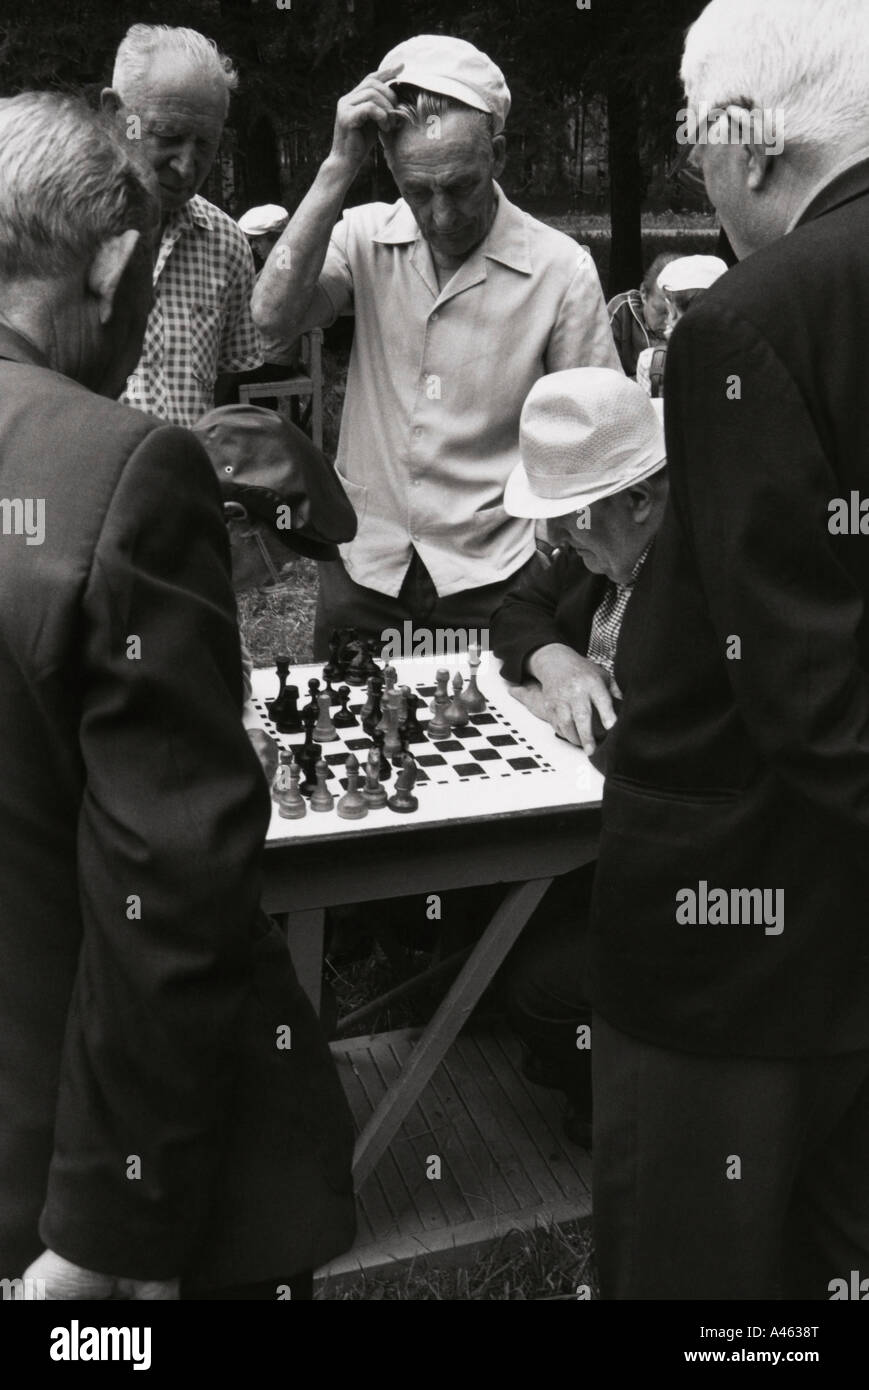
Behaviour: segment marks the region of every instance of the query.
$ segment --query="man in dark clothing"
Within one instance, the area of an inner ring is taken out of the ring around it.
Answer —
[[[663,513],[667,486],[660,412],[637,385],[615,371],[580,369],[546,376],[530,391],[520,423],[521,464],[510,479],[504,500],[508,512],[546,520],[550,539],[558,548],[550,564],[541,561],[516,585],[494,616],[490,635],[505,678],[517,683],[512,693],[563,736],[593,755],[605,751],[599,741],[615,721],[619,695],[611,675],[622,619]],[[591,1022],[584,984],[586,948],[585,922],[593,865],[555,880],[511,959],[505,999],[512,1024],[527,1046],[525,1071],[530,1080],[564,1089],[570,1103],[564,1126],[570,1138],[588,1145],[591,1119],[590,1053],[578,1044],[577,1028]]]
[[[626,694],[609,758],[592,920],[593,1065],[595,1093],[594,1238],[603,1296],[618,1299],[824,1299],[869,1265],[869,698],[869,559],[859,498],[869,495],[869,399],[865,353],[866,305],[869,300],[869,37],[863,4],[851,0],[712,0],[688,34],[682,68],[689,108],[710,111],[716,128],[694,153],[739,261],[676,326],[668,353],[665,420],[671,500],[626,618],[615,668]],[[786,111],[783,149],[757,127]]]

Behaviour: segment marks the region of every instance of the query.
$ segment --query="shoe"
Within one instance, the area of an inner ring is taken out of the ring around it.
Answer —
[[[569,1102],[563,1118],[562,1126],[565,1136],[572,1144],[587,1150],[592,1150],[592,1118],[589,1111],[578,1107]]]

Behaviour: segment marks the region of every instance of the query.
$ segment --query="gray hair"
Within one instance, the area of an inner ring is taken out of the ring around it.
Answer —
[[[220,51],[214,41],[190,28],[139,24],[132,25],[118,47],[112,77],[112,86],[126,103],[128,95],[135,91],[140,82],[151,70],[156,60],[174,57],[182,58],[188,66],[217,82],[225,85],[227,96],[238,87],[238,76],[231,59]]]
[[[688,31],[680,70],[689,109],[696,110],[702,101],[711,109],[735,105],[750,110],[782,112],[785,142],[833,146],[862,128],[869,139],[869,36],[865,0],[711,0]]]
[[[381,133],[381,141],[385,146],[392,140],[404,123],[419,129],[426,129],[430,117],[441,118],[452,111],[472,114],[478,117],[486,130],[490,140],[495,136],[495,119],[492,113],[479,110],[447,95],[432,92],[406,84],[398,84],[395,89],[398,102],[392,113],[392,120],[389,130]]]
[[[158,204],[150,173],[106,120],[77,98],[42,92],[27,92],[0,101],[0,277],[12,279],[57,277],[88,264],[104,241],[131,228],[149,235],[158,215]]]

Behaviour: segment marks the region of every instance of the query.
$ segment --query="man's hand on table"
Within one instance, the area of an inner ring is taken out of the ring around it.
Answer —
[[[76,1265],[50,1250],[46,1250],[25,1270],[24,1281],[44,1280],[46,1300],[91,1301],[127,1300],[141,1301],[177,1300],[179,1296],[179,1279],[142,1281],[101,1274]],[[32,1289],[34,1284],[26,1284],[26,1289]]]
[[[596,744],[592,728],[592,716],[595,709],[604,728],[608,731],[616,721],[608,675],[602,667],[563,644],[550,644],[535,651],[526,661],[526,668],[535,682],[510,688],[511,693],[537,716],[549,722],[558,734],[583,750],[589,756],[594,752]]]
[[[335,163],[344,164],[356,170],[370,151],[377,137],[378,130],[385,131],[389,128],[391,114],[397,102],[396,94],[385,83],[398,75],[400,68],[393,68],[369,74],[350,92],[338,101],[330,159]]]

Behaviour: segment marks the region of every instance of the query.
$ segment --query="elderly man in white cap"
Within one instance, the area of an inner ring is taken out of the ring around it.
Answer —
[[[536,379],[548,372],[583,365],[619,367],[592,259],[569,238],[524,214],[508,200],[496,182],[505,165],[504,127],[511,99],[501,70],[472,44],[445,36],[422,35],[401,44],[338,105],[331,152],[266,265],[253,297],[254,318],[263,332],[291,339],[314,325],[327,326],[341,313],[355,312],[356,326],[337,460],[338,471],[359,516],[358,534],[336,563],[321,566],[315,653],[326,654],[330,629],[349,624],[375,640],[410,619],[418,627],[485,628],[506,587],[535,553],[533,524],[509,516],[503,508],[503,488],[518,458],[518,421],[521,404]],[[394,204],[374,203],[348,209],[335,227],[345,195],[378,136],[402,198]]]
[[[657,278],[657,288],[663,297],[666,307],[666,316],[663,333],[667,341],[670,337],[676,324],[691,304],[716,282],[729,269],[721,257],[706,255],[694,255],[675,258],[663,267]],[[642,351],[637,360],[636,380],[645,391],[655,398],[662,397],[667,348],[666,344],[651,346]]]
[[[661,410],[634,381],[610,369],[578,369],[543,377],[532,389],[521,413],[520,462],[508,481],[504,505],[511,514],[547,521],[548,535],[557,548],[549,565],[539,560],[510,592],[492,619],[492,643],[506,679],[517,683],[512,693],[566,738],[594,754],[597,740],[614,724],[621,694],[613,678],[613,664],[624,614],[657,532],[668,496]],[[556,880],[525,934],[507,973],[506,1002],[512,1025],[527,1046],[523,1069],[531,1081],[564,1089],[569,1099],[564,1131],[577,1143],[590,1143],[591,1105],[590,1051],[577,1049],[577,1026],[591,1022],[584,986],[586,947],[585,923],[594,865]],[[597,748],[596,764],[606,749]]]

